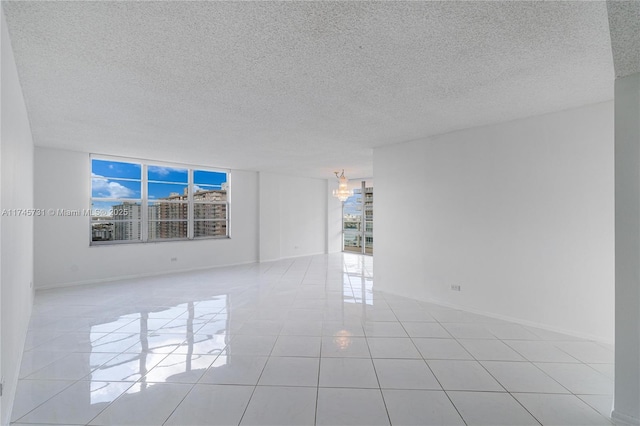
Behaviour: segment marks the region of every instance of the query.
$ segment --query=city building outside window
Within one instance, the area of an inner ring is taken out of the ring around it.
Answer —
[[[141,160],[112,159],[92,156],[91,161],[91,245],[213,238],[229,237],[229,172],[179,165],[158,164]]]

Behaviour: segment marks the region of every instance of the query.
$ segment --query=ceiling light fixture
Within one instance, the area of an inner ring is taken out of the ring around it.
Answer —
[[[344,168],[341,174],[334,172],[336,176],[339,180],[339,185],[338,189],[333,189],[333,196],[337,198],[342,202],[346,201],[349,197],[353,195],[353,191],[348,189],[348,179],[344,175]]]

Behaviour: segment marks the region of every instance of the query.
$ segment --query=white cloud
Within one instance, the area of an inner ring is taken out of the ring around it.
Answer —
[[[184,173],[187,171],[184,169],[167,167],[157,166],[148,166],[148,171],[152,173],[155,173],[163,177],[167,176],[172,172]]]
[[[92,190],[97,196],[107,198],[135,198],[135,192],[117,182],[110,181],[105,177],[92,173]]]

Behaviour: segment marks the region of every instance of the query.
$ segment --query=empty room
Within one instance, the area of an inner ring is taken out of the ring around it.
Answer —
[[[1,1],[0,236],[0,425],[640,425],[640,0],[601,1]]]

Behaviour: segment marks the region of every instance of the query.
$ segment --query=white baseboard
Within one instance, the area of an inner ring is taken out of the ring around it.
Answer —
[[[119,281],[142,278],[180,273],[192,272],[219,268],[245,265],[257,263],[257,261],[248,261],[229,264],[210,266],[212,265],[191,268],[179,269],[146,273],[114,276],[105,278],[94,279],[60,283],[56,283],[44,285],[36,286],[36,291],[53,289],[71,287],[86,285],[98,284]]]

